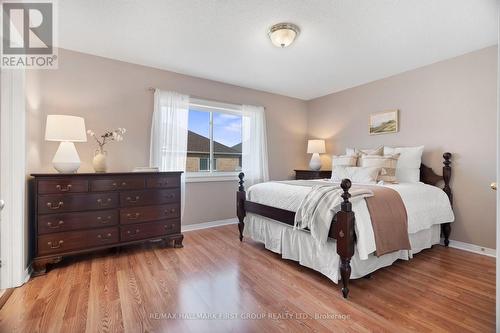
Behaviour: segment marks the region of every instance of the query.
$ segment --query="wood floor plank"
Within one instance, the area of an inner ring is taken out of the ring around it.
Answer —
[[[0,311],[0,332],[268,332],[495,332],[495,259],[454,249],[436,246],[417,255],[410,261],[399,261],[374,273],[372,278],[352,280],[349,300],[342,299],[338,286],[322,275],[267,250],[262,245],[250,240],[239,241],[237,228],[233,225],[185,233],[184,249],[167,248],[160,242],[126,247],[116,253],[110,251],[67,259],[54,267],[44,276],[31,279],[26,285],[16,289]]]

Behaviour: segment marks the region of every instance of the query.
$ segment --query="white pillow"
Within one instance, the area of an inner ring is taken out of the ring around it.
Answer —
[[[395,154],[399,153],[400,155],[396,168],[396,178],[401,182],[406,182],[415,183],[420,181],[420,168],[423,150],[424,150],[424,146],[418,146],[416,147],[384,147],[384,154],[388,155]]]
[[[336,182],[340,182],[346,178],[350,179],[352,183],[375,184],[379,175],[382,169],[377,167],[358,167],[340,166],[336,166],[332,171],[331,181]]]

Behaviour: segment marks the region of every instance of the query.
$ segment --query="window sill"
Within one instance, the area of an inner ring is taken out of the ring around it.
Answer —
[[[238,182],[238,173],[234,173],[214,174],[191,174],[187,173],[185,179],[186,183],[209,182],[219,182],[232,181],[236,183]]]

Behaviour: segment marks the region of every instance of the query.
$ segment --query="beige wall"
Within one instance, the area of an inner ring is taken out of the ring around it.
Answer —
[[[457,219],[452,232],[452,239],[495,248],[495,197],[488,187],[495,178],[496,136],[496,95],[497,77],[496,46],[368,84],[306,102],[295,99],[160,70],[60,49],[59,70],[31,71],[27,75],[29,136],[28,157],[30,171],[51,171],[51,160],[58,144],[43,141],[44,118],[46,114],[54,113],[79,115],[86,118],[87,127],[98,132],[108,128],[123,127],[128,129],[124,142],[109,145],[110,171],[127,171],[136,166],[148,165],[149,155],[149,136],[153,99],[148,87],[172,90],[198,97],[234,103],[262,105],[266,107],[269,147],[270,173],[272,179],[291,178],[294,168],[306,166],[309,156],[305,154],[306,136],[327,139],[328,153],[341,153],[346,146],[374,147],[380,145],[426,145],[424,161],[440,172],[442,151],[454,153],[452,186],[455,194],[455,211]],[[235,217],[234,196],[235,184],[231,182],[212,182],[208,183],[189,183],[186,190],[187,198],[184,224],[198,223]],[[400,109],[400,130],[398,134],[368,136],[368,115],[372,112],[394,108]],[[94,143],[76,144],[83,162],[81,171],[92,171],[91,162]],[[330,168],[326,156],[324,168]]]
[[[134,167],[148,165],[151,116],[153,108],[153,94],[147,88],[156,87],[213,100],[239,104],[263,105],[266,109],[270,175],[272,179],[285,179],[293,176],[293,168],[306,165],[305,146],[307,114],[305,102],[300,100],[161,70],[65,50],[59,50],[59,70],[30,71],[27,76],[29,116],[32,121],[28,121],[30,134],[28,152],[31,162],[30,171],[52,171],[51,160],[57,148],[57,143],[43,141],[43,133],[46,114],[67,114],[85,117],[87,128],[99,132],[112,128],[127,127],[125,141],[108,145],[110,171],[129,171]],[[189,183],[186,188],[186,208],[184,224],[198,223],[235,217],[235,191],[237,186],[236,182],[212,182],[208,183]],[[91,161],[95,147],[94,142],[76,143],[82,162],[81,172],[92,171]]]
[[[454,208],[456,220],[452,227],[451,239],[488,247],[495,248],[495,193],[489,189],[489,184],[496,179],[497,46],[495,46],[381,80],[312,100],[308,102],[308,132],[310,137],[327,139],[327,151],[334,154],[342,153],[347,146],[374,147],[381,145],[408,146],[426,145],[423,161],[441,173],[442,152],[449,151],[453,153],[452,186],[454,193]],[[368,136],[368,117],[370,113],[388,109],[400,109],[400,132],[395,134]],[[324,167],[329,168],[329,161],[325,158]]]

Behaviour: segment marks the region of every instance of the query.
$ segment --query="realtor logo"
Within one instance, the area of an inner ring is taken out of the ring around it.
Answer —
[[[4,2],[2,5],[2,43],[1,68],[36,68],[57,69],[57,56],[54,52],[54,6],[53,2],[43,1],[45,2]]]

